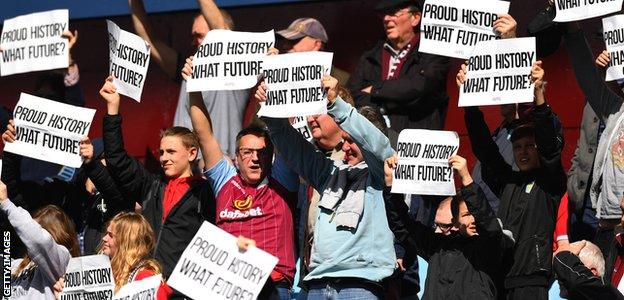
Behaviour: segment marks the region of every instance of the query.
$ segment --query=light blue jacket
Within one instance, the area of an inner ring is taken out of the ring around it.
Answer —
[[[383,168],[384,160],[393,154],[388,138],[364,117],[339,97],[334,104],[328,108],[328,112],[342,129],[347,132],[363,152],[364,159],[370,170],[364,198],[364,208],[357,228],[353,231],[338,229],[332,218],[331,212],[314,207],[309,209],[319,209],[314,231],[314,242],[311,255],[310,272],[303,281],[322,278],[353,277],[375,281],[379,281],[391,275],[394,271],[396,260],[393,244],[393,235],[388,226],[382,194],[384,183],[384,173]],[[319,191],[324,191],[330,177],[344,162],[329,159],[308,142],[284,119],[263,118],[268,126],[273,144],[286,160],[292,169]]]

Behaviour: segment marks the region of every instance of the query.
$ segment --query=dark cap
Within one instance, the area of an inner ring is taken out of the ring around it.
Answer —
[[[418,7],[419,10],[422,10],[423,6],[423,1],[421,0],[381,0],[375,7],[376,12],[377,11],[385,11],[393,9],[402,8],[404,8],[412,5]]]
[[[302,38],[308,36],[319,40],[325,43],[329,42],[328,41],[328,37],[324,28],[322,24],[317,20],[313,18],[299,18],[291,23],[289,27],[283,30],[278,31],[277,34],[289,40],[294,40]]]

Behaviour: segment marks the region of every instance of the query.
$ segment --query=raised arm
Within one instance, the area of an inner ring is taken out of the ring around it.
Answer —
[[[482,165],[483,179],[493,192],[498,196],[502,187],[499,183],[509,176],[513,170],[511,166],[507,164],[490,134],[490,130],[485,121],[483,114],[478,107],[464,107],[464,115],[465,123],[469,136],[473,153],[481,161]],[[456,77],[456,82],[459,87],[465,82],[467,70],[467,66],[463,63]]]
[[[2,159],[2,169],[1,178],[2,182],[5,182],[8,188],[8,195],[10,199],[13,199],[13,203],[18,206],[30,211],[38,207],[42,200],[38,196],[44,194],[42,185],[34,182],[26,182],[22,181],[21,166],[22,156],[17,154],[4,151]],[[2,137],[4,144],[13,142],[15,141],[16,131],[12,118],[7,125],[7,128]],[[33,197],[35,194],[38,197]]]
[[[389,226],[395,237],[395,242],[402,246],[405,250],[408,257],[415,257],[416,254],[428,261],[430,257],[436,249],[439,241],[433,229],[419,222],[414,221],[409,214],[409,209],[404,200],[404,194],[391,194],[390,190],[393,178],[392,171],[396,168],[398,159],[394,155],[385,160],[384,165],[384,178],[385,188],[383,192],[384,199]]]
[[[328,98],[328,114],[332,115],[337,124],[346,132],[361,149],[365,160],[371,173],[381,187],[384,172],[383,165],[385,159],[393,155],[393,151],[388,138],[366,118],[357,112],[357,110],[338,97],[336,89],[338,83],[336,79],[330,76],[325,76],[322,81],[323,87],[327,90]]]
[[[132,195],[127,198],[137,202],[142,201],[142,194],[146,187],[156,176],[150,173],[135,159],[129,156],[125,149],[121,127],[122,119],[119,113],[119,107],[120,97],[115,87],[112,82],[112,78],[110,75],[100,91],[100,96],[107,102],[107,113],[104,117],[103,128],[103,139],[107,165],[111,175],[119,185],[119,187],[125,195]]]
[[[92,181],[96,188],[102,195],[102,197],[111,203],[120,204],[115,207],[124,207],[130,210],[134,208],[134,201],[125,201],[122,193],[116,184],[114,180],[102,162],[98,159],[93,157],[94,153],[90,139],[86,139],[80,142],[80,154],[83,159],[83,167],[88,178]]]
[[[566,47],[576,78],[578,84],[592,108],[603,122],[611,115],[619,111],[624,101],[621,97],[609,89],[605,82],[603,74],[594,63],[593,55],[583,33],[575,22],[567,24],[567,31],[564,37]]]
[[[469,211],[474,217],[479,235],[494,239],[502,239],[502,229],[500,221],[496,217],[494,212],[491,207],[479,185],[473,182],[473,180],[468,170],[466,161],[462,156],[455,155],[449,159],[449,162],[460,178],[462,187],[461,194],[465,201]]]
[[[279,154],[288,164],[290,168],[302,177],[318,191],[324,190],[327,179],[334,167],[333,161],[319,151],[291,126],[287,119],[283,118],[276,118],[260,117],[266,124],[268,128],[272,143]],[[265,83],[261,82],[256,91],[254,97],[261,102],[267,99],[266,95],[267,87]]]
[[[213,0],[197,0],[202,14],[208,24],[210,29],[229,29],[221,12]]]
[[[219,144],[213,133],[211,120],[204,103],[200,92],[191,92],[189,95],[189,102],[190,106],[189,111],[193,128],[197,135],[198,136],[205,165],[205,169],[212,169],[219,161],[223,159],[223,154]],[[185,65],[182,71],[182,77],[186,80],[192,75],[192,57],[188,57],[186,61]]]
[[[172,48],[156,37],[153,32],[145,10],[144,4],[142,0],[128,0],[131,11],[132,21],[136,34],[148,42],[151,47],[151,56],[166,74],[172,79],[176,78],[178,70],[177,69],[177,63],[178,53]]]
[[[51,287],[60,277],[64,275],[71,256],[68,249],[63,246],[56,243],[50,233],[39,225],[30,215],[25,209],[16,206],[8,199],[6,186],[0,181],[0,209],[7,215],[8,219],[23,243],[32,261],[36,263],[38,269],[45,277]]]

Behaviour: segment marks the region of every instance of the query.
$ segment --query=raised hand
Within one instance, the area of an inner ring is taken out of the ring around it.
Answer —
[[[9,142],[10,143],[15,141],[16,133],[15,127],[13,119],[10,119],[7,125],[7,127],[5,131],[2,135],[2,139],[4,142],[5,143]]]
[[[462,186],[467,186],[471,184],[473,180],[468,170],[467,163],[466,159],[458,155],[453,156],[449,158],[449,163],[454,170],[456,170],[462,182]]]
[[[465,63],[461,65],[460,69],[457,74],[456,77],[456,83],[459,88],[466,80],[467,72],[467,62],[468,64],[467,60]]]
[[[181,72],[184,80],[188,80],[192,75],[193,69],[193,56],[191,56],[187,58],[184,66]]]
[[[601,66],[599,67],[605,68],[607,67],[610,61],[610,57],[609,53],[605,50],[603,50],[598,56],[595,61],[596,65]]]
[[[94,149],[93,145],[88,137],[84,137],[80,142],[79,151],[80,155],[83,159],[83,163],[86,164],[90,163],[92,161],[94,154]]]
[[[110,115],[117,115],[119,110],[120,95],[119,95],[113,82],[113,77],[109,76],[106,80],[103,86],[99,92],[101,97],[107,102],[107,113]]]
[[[396,154],[384,160],[384,180],[387,187],[391,187],[392,186],[393,176],[392,171],[397,167],[398,161]]]

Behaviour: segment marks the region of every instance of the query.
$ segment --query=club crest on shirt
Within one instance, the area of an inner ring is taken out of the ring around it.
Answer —
[[[245,199],[234,200],[233,203],[234,208],[235,208],[242,211],[248,210],[252,206],[253,202],[253,196],[251,195],[247,195],[245,198]]]

